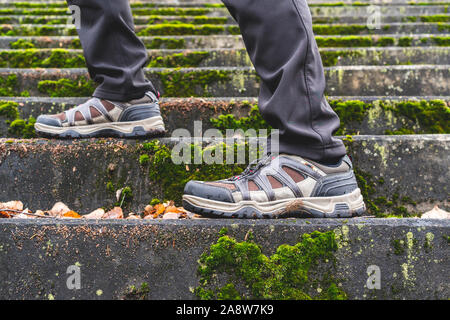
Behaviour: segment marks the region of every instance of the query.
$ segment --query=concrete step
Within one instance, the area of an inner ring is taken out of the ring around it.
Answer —
[[[204,24],[236,24],[234,20],[231,16],[217,17],[191,16],[163,16],[153,15],[151,16],[134,16],[134,23],[137,25],[145,25],[175,23]],[[13,15],[9,16],[0,16],[0,23],[3,24],[67,24],[68,20],[67,15],[57,16],[45,16],[39,15],[35,16],[29,15]],[[418,16],[398,15],[387,16],[383,15],[380,22],[384,24],[390,23],[434,22],[450,22],[450,14],[438,14],[436,15],[422,15]],[[313,23],[329,24],[334,23],[347,24],[363,24],[367,23],[367,16],[346,16],[342,17],[326,16],[321,17],[313,17]]]
[[[320,49],[323,66],[374,65],[396,65],[429,64],[449,64],[450,47],[382,47],[380,48],[324,48]],[[209,49],[198,51],[174,49],[164,49],[162,50],[152,50],[148,52],[150,60],[148,67],[170,68],[183,67],[248,67],[253,66],[245,49]],[[71,49],[67,50],[55,49],[34,49],[0,50],[0,66],[4,68],[80,68],[85,67],[85,60],[81,50]],[[408,44],[412,38],[406,37],[401,40]]]
[[[448,1],[438,0],[413,1],[411,0],[385,0],[381,1],[375,0],[338,0],[340,1],[332,0],[307,0],[308,4],[312,6],[316,5],[325,6],[341,6],[345,5],[364,6],[372,4],[383,6],[406,5],[435,5],[439,4],[443,5],[448,4]],[[223,7],[223,2],[219,0],[130,0],[131,5],[132,7],[139,6],[151,6],[156,7],[163,6],[200,6],[219,7]],[[59,6],[63,7],[67,4],[64,1],[56,0],[48,0],[44,1],[38,0],[30,0],[26,1],[20,0],[8,0],[4,5],[8,7],[34,7],[32,6],[40,7]]]
[[[423,65],[419,66],[359,66],[329,67],[324,69],[327,80],[327,91],[328,95],[349,96],[398,95],[411,96],[433,96],[446,95],[449,91],[449,65]],[[259,80],[253,68],[245,67],[217,67],[219,68],[145,69],[146,75],[166,97],[192,97],[196,96],[211,97],[242,97],[258,95]],[[0,96],[43,96],[64,97],[89,96],[94,88],[94,84],[89,80],[86,69],[0,69]]]
[[[148,15],[187,16],[191,15],[216,17],[225,16],[229,16],[228,10],[222,7],[212,8],[201,6],[196,6],[192,7],[188,6],[175,6],[171,5],[166,7],[161,6],[157,7],[133,7],[133,15]],[[408,15],[412,16],[421,15],[446,14],[448,5],[396,5],[394,6],[379,6],[379,11],[381,15]],[[311,6],[310,9],[312,16],[368,16],[369,11],[368,6]],[[67,7],[55,8],[19,8],[0,6],[0,15],[37,15],[52,16],[65,15],[68,11]]]
[[[369,29],[366,24],[314,24],[313,28],[315,35],[365,35],[373,34],[382,35],[394,33],[418,34],[423,33],[436,34],[445,33],[450,30],[450,24],[446,23],[421,23],[401,23],[381,24],[379,29]],[[240,31],[238,25],[208,25],[202,24],[198,25],[192,24],[160,24],[148,26],[142,25],[137,25],[135,29],[138,36],[156,36],[179,35],[239,35]],[[34,24],[4,24],[0,26],[0,35],[9,36],[73,36],[77,34],[75,27],[66,24],[58,25]]]
[[[250,233],[254,242],[267,257],[272,256],[280,245],[295,245],[303,241],[303,235],[312,235],[320,245],[328,238],[337,248],[328,252],[327,259],[311,255],[312,245],[307,246],[301,254],[318,258],[318,263],[311,269],[302,267],[308,274],[308,280],[302,288],[316,298],[319,292],[326,292],[331,282],[349,299],[362,300],[391,299],[432,300],[439,299],[446,300],[450,294],[448,279],[449,262],[448,239],[449,221],[409,219],[353,219],[346,222],[335,220],[304,221],[300,220],[278,221],[195,220],[185,221],[52,221],[42,220],[30,221],[2,219],[0,223],[0,280],[4,285],[0,286],[0,299],[62,299],[66,300],[131,299],[197,299],[192,290],[200,286],[199,261],[203,252],[210,256],[210,248],[226,232],[229,238],[222,238],[229,243],[247,241]],[[67,283],[75,273],[80,275],[81,290],[68,290]],[[224,272],[233,272],[213,255],[210,259],[224,267],[221,271],[212,268],[219,279],[226,279]],[[368,288],[369,276],[374,273],[373,279],[381,279],[379,289]]]
[[[362,97],[355,101],[356,97],[328,97],[329,102],[341,119],[342,125],[337,134],[343,135],[354,134],[362,135],[405,134],[450,133],[448,110],[450,106],[450,97]],[[217,128],[224,132],[225,123],[228,128],[248,130],[248,126],[263,127],[270,128],[261,118],[257,109],[257,98],[191,98],[187,99],[175,98],[163,98],[160,104],[167,131],[170,136],[175,129],[184,128],[194,135],[194,121],[202,121],[203,130]],[[0,137],[28,137],[29,131],[19,133],[11,131],[11,122],[15,120],[17,115],[19,119],[37,118],[40,114],[55,114],[71,108],[88,100],[90,98],[62,98],[33,97],[29,98],[6,98],[0,101],[0,114]],[[6,105],[11,107],[11,101],[15,111],[7,113]],[[219,120],[224,116],[231,117],[226,122]],[[242,118],[246,119],[245,126],[241,124]],[[219,119],[215,121],[211,119]]]
[[[19,199],[28,207],[33,210],[52,207],[55,202],[63,201],[71,208],[81,213],[88,213],[100,207],[109,207],[116,202],[115,191],[126,186],[131,188],[133,196],[132,201],[125,203],[124,207],[135,212],[144,208],[153,198],[172,199],[179,203],[185,183],[192,179],[201,180],[205,179],[212,180],[225,178],[238,173],[245,165],[175,165],[171,159],[171,147],[182,142],[175,138],[167,138],[148,143],[141,141],[107,139],[77,140],[73,141],[0,139],[0,178],[9,187],[0,189],[0,202]],[[414,135],[410,136],[355,136],[351,139],[347,138],[346,142],[354,161],[359,183],[369,209],[368,214],[382,216],[388,213],[404,216],[428,211],[438,204],[442,209],[449,208],[448,198],[449,164],[448,152],[450,135]]]
[[[337,35],[329,36],[315,36],[319,47],[372,47],[405,46],[407,43],[410,46],[450,46],[450,36],[447,34],[421,34],[417,35],[399,34],[387,34],[382,36],[378,35],[352,36],[341,36]],[[241,36],[235,35],[212,35],[208,36],[170,36],[140,37],[148,49],[198,49],[211,48],[234,49],[245,49]],[[13,36],[9,37],[0,37],[0,49],[53,48],[78,49],[81,47],[78,37],[72,36],[35,36],[31,37]]]

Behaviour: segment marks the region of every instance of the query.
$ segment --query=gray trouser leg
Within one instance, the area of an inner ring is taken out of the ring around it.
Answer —
[[[312,20],[306,0],[223,0],[240,27],[250,57],[261,79],[261,88],[259,104],[261,114],[272,127],[280,130],[280,152],[294,154],[318,161],[334,161],[345,155],[346,151],[342,142],[331,136],[339,126],[339,119],[324,97],[325,81],[322,63],[312,29]],[[147,55],[144,45],[136,36],[128,0],[67,0],[69,4],[80,5],[82,22],[79,33],[91,77],[100,84],[94,95],[100,98],[125,101],[142,96],[147,90],[155,88],[145,79],[143,68],[147,61]]]
[[[69,5],[78,5],[81,10],[81,27],[78,31],[90,76],[99,85],[94,94],[94,97],[118,101],[127,101],[141,97],[149,90],[155,91],[154,87],[145,77],[143,69],[148,61],[148,56],[144,45],[134,32],[134,24],[128,0],[67,0]]]
[[[261,88],[259,100],[259,108],[264,119],[273,127],[280,130],[280,152],[299,155],[317,161],[331,161],[342,158],[346,153],[345,147],[341,141],[331,136],[338,129],[340,122],[338,117],[329,105],[324,96],[325,78],[321,59],[312,29],[312,20],[308,6],[305,0],[222,0],[240,26],[243,38],[249,54],[257,72],[261,78]]]

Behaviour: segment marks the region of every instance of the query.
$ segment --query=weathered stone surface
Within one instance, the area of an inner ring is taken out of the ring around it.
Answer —
[[[349,66],[324,68],[327,81],[327,93],[331,95],[354,96],[393,95],[414,96],[439,95],[445,92],[450,92],[449,73],[449,65],[422,65],[410,66]],[[162,69],[156,68],[146,69],[146,75],[160,90],[164,94],[168,91],[167,97],[173,94],[177,96],[189,94],[189,95],[217,97],[237,97],[258,96],[259,80],[253,68],[247,67],[223,67],[221,68],[195,68],[173,69]],[[12,74],[17,75],[17,85],[15,89],[19,92],[26,90],[33,96],[47,96],[53,92],[42,92],[38,90],[38,83],[44,80],[50,80],[69,79],[75,81],[82,79],[87,79],[87,71],[83,69],[0,69],[0,77],[5,78]],[[203,80],[190,86],[186,89],[186,83],[200,78],[201,75]],[[172,87],[168,88],[169,83]]]
[[[212,129],[211,118],[216,118],[220,115],[231,114],[238,118],[249,116],[250,105],[257,104],[257,98],[247,98],[190,98],[186,99],[174,98],[162,98],[160,104],[167,131],[169,135],[175,130],[181,128],[194,132],[194,121],[202,121],[203,130]],[[347,130],[364,135],[385,134],[386,130],[395,131],[403,127],[420,130],[421,133],[428,133],[427,128],[423,128],[417,123],[405,117],[394,114],[376,106],[367,113],[362,122],[355,121],[350,123],[346,123]],[[55,114],[83,103],[90,98],[63,98],[31,97],[29,98],[6,98],[7,100],[0,99],[0,104],[4,101],[17,101],[21,119],[27,119],[31,116],[35,118],[42,114]],[[357,99],[371,104],[377,101],[385,101],[393,103],[397,101],[444,100],[450,106],[450,97],[385,97],[336,97],[329,96],[328,101],[339,100],[345,101]],[[12,136],[8,131],[9,126],[0,116],[0,136],[5,137]]]
[[[152,181],[148,175],[149,170],[162,170],[139,165],[139,156],[144,153],[140,142],[108,139],[104,140],[57,141],[39,140],[12,140],[0,139],[0,178],[8,187],[0,190],[0,201],[21,200],[28,207],[34,210],[51,208],[55,202],[62,201],[75,211],[86,214],[98,208],[111,206],[116,202],[114,190],[108,190],[108,182],[122,187],[129,186],[133,192],[133,200],[128,209],[134,211],[143,210],[146,204],[153,198],[163,198],[163,185],[161,181]],[[384,211],[407,210],[411,213],[423,213],[438,205],[444,209],[449,207],[448,199],[449,163],[448,151],[450,139],[450,135],[419,135],[417,136],[355,136],[352,142],[347,142],[356,167],[361,177],[360,186],[367,195],[365,200],[389,202],[393,202],[390,207],[380,207]],[[177,140],[161,139],[162,143],[172,146]],[[178,181],[178,176],[167,176],[168,181]]]
[[[333,276],[339,279],[338,286],[347,293],[349,299],[446,299],[450,298],[449,273],[450,268],[448,235],[450,228],[449,220],[437,221],[413,219],[383,219],[317,220],[309,222],[303,220],[263,221],[207,220],[175,221],[49,221],[43,220],[23,221],[2,219],[0,223],[0,299],[122,299],[132,285],[139,287],[146,282],[149,287],[148,299],[196,299],[191,290],[199,285],[197,275],[198,259],[219,237],[219,230],[227,227],[229,235],[242,242],[250,230],[253,234],[255,242],[261,246],[264,254],[271,255],[280,244],[296,244],[304,233],[334,230],[339,248],[335,254],[337,270]],[[73,271],[66,273],[70,265],[80,267],[81,290],[68,290],[67,280]],[[379,290],[371,290],[367,288],[369,266],[379,267],[381,281]]]

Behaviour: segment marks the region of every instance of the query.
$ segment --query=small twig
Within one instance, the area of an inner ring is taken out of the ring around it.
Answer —
[[[38,215],[36,214],[23,212],[18,210],[8,209],[0,209],[1,213],[2,212],[12,213],[13,215],[22,214],[23,214],[35,217],[42,218],[53,218],[51,217]]]

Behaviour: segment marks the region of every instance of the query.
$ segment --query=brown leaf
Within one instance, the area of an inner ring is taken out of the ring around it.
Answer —
[[[115,207],[115,208],[108,212],[104,214],[103,219],[122,219],[124,218],[122,209],[119,207]]]
[[[79,219],[82,217],[79,214],[73,211],[71,211],[64,213],[62,216],[62,217],[67,218],[74,218]]]
[[[0,218],[10,218],[11,216],[8,212],[2,211],[0,211]]]
[[[179,219],[179,215],[178,213],[170,212],[171,213],[166,213],[163,217],[163,219]]]
[[[153,208],[157,211],[154,214],[154,218],[158,217],[159,215],[163,214],[166,208],[163,204],[158,204]]]
[[[12,210],[23,211],[23,203],[20,201],[11,201],[4,203],[0,203],[0,209],[8,209]]]
[[[66,213],[70,211],[71,211],[64,203],[60,202],[59,202],[55,204],[52,209],[48,212],[49,214],[50,215],[54,217],[58,216],[62,216]]]
[[[99,220],[97,219],[102,219],[102,218],[105,214],[105,213],[104,209],[101,209],[101,208],[94,211],[89,214],[83,216],[83,218],[88,219],[94,219]]]
[[[168,206],[165,211],[166,215],[168,213],[173,213],[180,214],[184,212],[182,211],[178,208],[174,206]]]
[[[140,216],[133,213],[130,213],[128,217],[125,219],[130,220],[140,220],[141,218]]]
[[[148,216],[149,215],[153,215],[156,211],[153,206],[149,205],[147,205],[144,210],[144,217]]]

